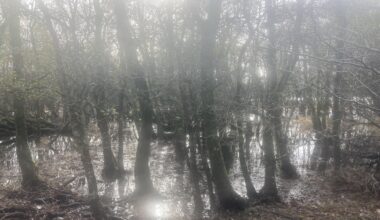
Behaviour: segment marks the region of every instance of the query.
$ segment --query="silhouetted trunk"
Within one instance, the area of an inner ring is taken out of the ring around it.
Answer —
[[[324,113],[321,113],[321,106],[326,104],[323,104],[318,101],[316,109],[313,104],[311,99],[308,99],[309,107],[308,107],[311,114],[314,133],[315,135],[315,144],[311,159],[310,167],[313,171],[317,169],[322,172],[326,169],[327,163],[330,156],[329,150],[329,146],[327,142],[327,135],[329,135],[326,129],[326,125],[323,124],[326,122]]]
[[[273,138],[273,134],[272,121],[274,114],[275,109],[279,107],[276,98],[277,77],[276,66],[277,64],[276,59],[275,40],[274,11],[273,0],[266,0],[265,5],[266,9],[267,23],[267,32],[269,44],[267,51],[266,57],[267,73],[267,77],[266,88],[263,107],[265,111],[264,115],[262,115],[263,131],[263,148],[264,154],[265,176],[264,185],[260,192],[266,197],[271,200],[278,200],[279,196],[277,191],[275,174],[276,166],[276,162],[274,153]]]
[[[326,170],[328,162],[330,158],[330,151],[331,141],[328,140],[331,140],[330,134],[331,135],[328,131],[320,131],[316,136],[316,147],[317,145],[320,149],[320,160],[318,164],[318,170],[319,172],[323,172]]]
[[[310,170],[317,170],[323,172],[326,168],[330,155],[329,151],[329,147],[326,141],[327,135],[329,135],[327,130],[326,119],[329,109],[329,97],[322,97],[322,94],[317,93],[315,96],[316,98],[316,103],[314,103],[312,91],[312,87],[308,87],[305,91],[304,98],[306,104],[312,121],[313,130],[315,137],[315,143],[313,151],[311,155],[310,162]],[[325,85],[321,84],[328,89],[330,86],[327,72],[325,75],[326,77]],[[323,72],[320,70],[318,70],[317,83],[321,83],[320,80],[321,76],[323,76]],[[304,74],[304,79],[306,83],[309,79],[307,74]]]
[[[294,31],[294,38],[292,39],[291,52],[288,56],[285,66],[279,69],[276,67],[277,63],[276,58],[276,36],[274,23],[275,9],[273,4],[268,1],[266,2],[267,6],[268,36],[271,46],[270,50],[274,50],[269,55],[272,61],[268,61],[269,65],[275,65],[269,71],[273,76],[269,78],[273,83],[270,89],[272,90],[271,102],[273,102],[273,107],[272,112],[270,115],[276,147],[277,155],[279,159],[279,164],[281,177],[288,179],[294,179],[299,177],[299,176],[295,167],[291,162],[289,153],[287,136],[282,125],[282,110],[283,106],[282,101],[282,94],[285,89],[290,76],[293,71],[298,60],[299,46],[301,40],[300,38],[301,26],[303,19],[303,10],[304,0],[297,0],[297,6],[295,23],[293,33]],[[280,80],[277,75],[280,70],[282,73]]]
[[[204,170],[206,177],[207,186],[209,197],[210,208],[211,210],[215,210],[216,206],[216,200],[214,192],[214,188],[213,183],[211,171],[208,161],[208,155],[206,147],[204,144],[205,142],[203,137],[203,135],[201,139],[200,133],[198,130],[196,133],[197,141],[201,158],[202,168]]]
[[[124,109],[124,89],[122,88],[119,92],[117,113],[118,113],[117,119],[118,139],[118,148],[117,161],[120,168],[120,169],[124,169],[124,138],[125,140],[124,131],[125,124]]]
[[[228,177],[220,147],[217,135],[217,124],[215,112],[214,99],[215,78],[213,74],[215,70],[214,65],[216,34],[218,29],[221,4],[221,0],[210,0],[208,7],[208,18],[205,23],[205,25],[202,29],[201,62],[201,77],[203,82],[201,90],[202,108],[202,121],[203,133],[202,135],[205,141],[205,145],[208,150],[210,159],[213,179],[216,191],[221,207],[228,209],[240,209],[244,208],[245,204],[244,200],[235,192]]]
[[[184,72],[181,72],[179,78],[179,82],[178,82],[181,99],[183,116],[183,126],[185,130],[189,137],[189,147],[188,145],[189,153],[189,157],[187,158],[190,175],[190,179],[193,188],[192,193],[194,204],[194,219],[202,218],[203,204],[199,182],[200,180],[200,174],[198,170],[197,161],[197,157],[196,150],[197,140],[195,128],[195,117],[193,112],[195,111],[194,101],[191,102],[191,88],[187,89],[190,85],[187,86],[184,79]],[[186,149],[186,142],[185,143],[185,151]],[[184,140],[186,141],[186,135]]]
[[[275,173],[276,167],[276,163],[275,159],[273,142],[272,129],[269,124],[268,119],[264,119],[263,126],[263,144],[264,156],[265,174],[264,185],[260,192],[266,199],[273,200],[275,201],[280,199],[279,198],[276,183]]]
[[[109,127],[108,122],[105,115],[101,112],[104,110],[101,110],[97,109],[96,115],[97,123],[101,136],[102,145],[103,151],[103,166],[102,175],[105,180],[109,181],[113,181],[121,177],[122,173],[123,173],[116,160],[112,151],[111,144],[111,138],[109,132]],[[98,105],[99,108],[102,105]]]
[[[282,111],[281,107],[279,108],[278,106],[282,106],[280,103],[279,97],[274,96],[276,97],[273,100],[274,104],[272,105],[277,106],[275,110],[274,108],[272,118],[272,122],[274,131],[274,137],[276,145],[277,156],[279,160],[279,165],[281,177],[285,178],[286,179],[294,179],[299,177],[299,176],[294,165],[292,164],[290,160],[290,156],[287,141],[288,143],[287,137],[283,132],[281,116],[282,115]]]
[[[342,64],[336,64],[336,70],[334,79],[333,92],[332,119],[332,132],[333,144],[334,167],[336,170],[340,168],[341,164],[341,147],[340,134],[341,130],[342,110],[341,102],[342,94],[341,89],[343,78],[343,73],[344,69]],[[336,58],[339,62],[344,59],[344,45],[345,33],[347,24],[346,15],[345,3],[341,0],[337,0],[335,3],[335,10],[337,19],[337,23],[339,27],[338,37],[336,41]]]
[[[16,153],[22,176],[22,187],[26,189],[36,189],[40,186],[42,186],[42,181],[39,179],[36,167],[33,161],[28,144],[28,137],[25,119],[25,102],[24,91],[20,88],[16,88],[13,99],[14,116],[16,131]],[[9,29],[11,52],[12,54],[13,68],[15,75],[15,80],[18,82],[24,82],[25,79],[23,71],[24,67],[22,53],[22,48],[20,32],[20,19],[19,17],[21,5],[19,0],[7,0],[3,11],[6,15]]]
[[[340,65],[337,66],[336,74],[334,78],[334,90],[332,108],[332,130],[331,134],[333,139],[333,149],[334,167],[335,169],[339,169],[341,164],[341,149],[340,145],[341,145],[340,141],[341,121],[342,117],[340,96],[341,96],[340,90],[342,79],[342,72],[341,74],[342,69]]]
[[[226,136],[227,135],[223,134],[219,136],[219,141],[222,154],[225,166],[227,173],[229,173],[233,166],[235,157],[235,147],[233,142],[232,144],[231,138]],[[231,132],[232,134],[232,131]]]
[[[201,192],[199,183],[200,179],[200,174],[198,170],[196,152],[196,138],[194,132],[190,132],[189,137],[189,165],[189,169],[191,177],[191,181],[193,186],[193,190],[194,210],[194,215],[196,218],[200,218],[203,210],[203,203],[201,195],[202,195]]]
[[[77,97],[72,94],[73,88],[70,88],[67,79],[66,72],[61,54],[59,39],[53,25],[51,17],[48,10],[42,1],[38,0],[37,3],[44,15],[47,27],[52,39],[57,69],[56,69],[59,82],[58,84],[61,91],[63,103],[66,110],[66,113],[70,121],[70,125],[75,146],[78,152],[80,153],[82,165],[84,169],[86,178],[88,185],[88,193],[91,210],[95,219],[106,219],[106,215],[98,195],[97,181],[95,176],[90,154],[87,130],[87,124],[86,119],[81,102],[77,102],[80,97]]]
[[[85,123],[86,119],[82,110],[82,106],[72,104],[70,107],[70,112],[71,122],[70,124],[73,131],[73,135],[74,143],[81,156],[81,161],[84,168],[86,178],[88,186],[88,197],[92,212],[95,219],[106,219],[105,212],[99,198],[98,193],[97,182],[92,163],[91,158],[87,130]]]
[[[132,31],[128,16],[128,12],[124,1],[120,0],[114,0],[114,11],[116,18],[117,29],[120,48],[123,53],[124,54],[127,68],[127,72],[131,74],[134,80],[141,116],[141,127],[139,131],[139,137],[137,149],[135,166],[134,170],[135,178],[135,194],[146,194],[154,192],[149,166],[150,150],[150,146],[152,138],[153,109],[149,92],[149,90],[144,71],[138,60],[137,53],[137,46],[132,37]]]
[[[239,156],[240,166],[245,182],[246,189],[247,191],[247,195],[249,199],[254,199],[257,195],[257,194],[252,182],[245,157],[244,145],[245,145],[244,141],[243,130],[242,116],[237,116],[238,118],[237,122],[238,136]],[[246,138],[246,141],[250,141],[250,137]]]
[[[240,168],[244,178],[248,198],[252,200],[252,199],[256,198],[257,194],[256,189],[255,189],[250,176],[249,170],[247,166],[246,155],[249,157],[249,147],[253,134],[252,129],[252,125],[249,118],[246,124],[246,138],[244,142],[243,125],[243,119],[244,115],[243,106],[244,106],[242,98],[243,88],[243,76],[241,68],[242,59],[248,45],[250,41],[248,40],[243,46],[239,56],[238,62],[239,68],[238,66],[236,81],[237,81],[236,88],[236,94],[235,98],[236,104],[236,127],[238,143],[239,156]]]
[[[185,128],[184,130],[185,125],[183,121],[182,123],[182,119],[176,119],[177,121],[175,124],[175,132],[174,143],[176,159],[178,163],[183,164],[185,160],[186,142],[186,137]]]
[[[103,20],[104,16],[99,0],[94,0],[95,18],[95,39],[94,44],[95,52],[94,56],[95,58],[95,62],[94,64],[96,73],[95,77],[96,89],[94,92],[95,105],[96,111],[96,118],[98,127],[100,131],[103,151],[103,166],[102,175],[105,180],[110,181],[114,181],[122,175],[122,171],[119,166],[112,151],[111,144],[111,137],[109,131],[109,124],[107,116],[106,101],[107,100],[105,88],[105,79],[107,79],[107,74],[105,58],[104,53],[105,50],[104,41],[102,38],[102,32]]]
[[[246,163],[249,171],[251,172],[252,168],[251,163],[254,162],[251,157],[251,145],[252,139],[254,135],[252,121],[248,120],[246,123],[245,134],[244,148],[246,157]]]

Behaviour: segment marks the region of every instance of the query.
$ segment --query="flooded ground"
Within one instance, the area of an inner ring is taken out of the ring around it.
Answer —
[[[278,186],[283,202],[275,205],[269,205],[261,204],[253,207],[241,213],[229,213],[217,214],[210,211],[207,199],[205,177],[202,181],[203,198],[206,208],[203,214],[204,218],[223,219],[380,219],[380,202],[366,193],[347,191],[337,191],[335,186],[322,175],[313,172],[306,169],[307,158],[310,154],[311,146],[300,141],[298,146],[294,146],[294,158],[301,176],[298,180],[283,180],[278,177]],[[150,163],[151,172],[154,185],[160,195],[153,198],[145,198],[137,202],[132,200],[129,196],[134,190],[133,168],[136,142],[130,139],[125,150],[124,161],[125,168],[130,171],[125,180],[112,183],[106,183],[101,179],[102,159],[102,152],[99,138],[93,137],[91,141],[92,145],[91,151],[101,197],[104,204],[119,217],[125,219],[190,219],[193,208],[188,170],[175,162],[174,148],[171,144],[154,142],[152,146],[152,153]],[[86,183],[79,156],[72,148],[69,138],[59,137],[50,147],[38,148],[33,144],[31,144],[34,159],[38,167],[40,174],[45,181],[57,188],[65,187],[79,196],[86,195]],[[5,197],[5,193],[18,190],[20,186],[20,176],[15,154],[15,148],[1,156],[1,168],[0,178],[1,188],[0,193],[3,203],[0,202],[0,208],[11,202],[13,198]],[[250,160],[251,175],[257,190],[263,186],[264,171],[260,160],[261,152],[255,149]],[[244,197],[245,193],[244,179],[241,174],[239,166],[237,162],[229,174],[235,190]],[[82,207],[78,209],[73,209],[71,217],[64,218],[85,218],[89,214],[88,208]],[[51,140],[47,138],[42,140],[43,145],[48,145]],[[33,206],[37,209],[43,209],[44,203]]]

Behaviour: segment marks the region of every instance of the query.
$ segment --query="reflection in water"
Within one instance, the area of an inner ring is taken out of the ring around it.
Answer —
[[[168,208],[167,204],[159,201],[159,200],[152,198],[148,198],[144,199],[141,199],[136,205],[136,215],[143,219],[157,219],[157,220],[161,219],[165,219],[169,217],[170,217],[169,214],[170,208]]]
[[[102,151],[98,137],[91,137],[91,151],[95,172],[98,180],[99,192],[104,203],[115,213],[124,218],[153,219],[178,219],[189,218],[193,208],[188,168],[183,164],[178,164],[175,159],[174,147],[168,144],[156,142],[152,144],[152,153],[150,165],[153,183],[160,196],[139,199],[138,201],[131,201],[129,197],[134,189],[134,175],[130,174],[114,183],[105,183],[101,178],[101,171],[103,164]],[[34,143],[30,143],[33,157],[39,169],[40,174],[50,183],[61,184],[70,179],[76,178],[66,186],[80,194],[86,195],[87,187],[79,156],[72,147],[70,139],[60,137],[51,144],[49,139],[40,141],[43,146],[37,148]],[[294,129],[290,129],[289,133],[290,139],[289,146],[292,150],[293,159],[302,177],[307,172],[304,168],[313,149],[313,142],[307,142],[308,137],[303,137]],[[20,184],[20,176],[15,153],[15,148],[0,157],[3,169],[0,174],[0,184],[7,188],[17,188]],[[253,140],[250,151],[251,155],[249,162],[253,183],[258,190],[262,187],[264,179],[264,171],[262,161],[262,153],[257,140]],[[279,191],[285,200],[302,196],[302,185],[296,181],[278,179]],[[246,189],[244,185],[244,180],[241,174],[237,157],[230,175],[233,185],[237,192],[244,196]],[[131,172],[135,161],[136,141],[130,141],[125,150],[124,161],[124,167]],[[206,209],[204,215],[208,217],[210,213],[207,195],[207,188],[204,177],[202,175],[201,186],[202,198]],[[46,146],[48,142],[52,146]]]

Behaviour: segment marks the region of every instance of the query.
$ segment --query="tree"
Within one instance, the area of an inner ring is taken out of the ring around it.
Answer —
[[[221,0],[210,0],[208,3],[207,12],[208,16],[202,28],[201,55],[200,54],[201,61],[200,66],[201,70],[202,86],[201,90],[202,108],[202,124],[203,130],[202,134],[204,138],[206,147],[207,147],[211,163],[212,173],[217,195],[221,206],[227,209],[243,209],[245,204],[244,201],[233,189],[228,177],[218,139],[217,140],[216,118],[214,110],[214,92],[215,84],[214,71],[215,45],[221,7]]]
[[[86,178],[88,185],[88,193],[91,210],[95,219],[105,219],[106,215],[105,211],[100,201],[98,193],[97,181],[95,175],[90,153],[90,147],[88,137],[88,129],[87,127],[85,107],[86,103],[83,101],[86,99],[77,95],[87,96],[85,94],[77,92],[83,90],[82,85],[79,85],[72,82],[73,87],[69,86],[68,78],[70,78],[64,65],[64,61],[62,57],[62,52],[57,32],[54,28],[51,16],[48,9],[45,5],[42,0],[38,0],[38,4],[44,16],[47,28],[51,36],[55,54],[56,70],[63,102],[68,114],[70,127],[72,131],[72,137],[77,150],[81,156],[81,160],[85,173]]]
[[[94,57],[95,74],[96,86],[94,90],[94,97],[96,109],[96,114],[97,124],[101,134],[102,144],[103,149],[104,167],[102,172],[105,179],[113,181],[114,180],[121,177],[124,173],[123,169],[117,161],[112,151],[111,144],[111,137],[109,133],[109,123],[107,117],[106,94],[105,81],[107,78],[107,65],[106,61],[107,59],[104,53],[105,47],[102,37],[102,29],[104,16],[101,7],[99,0],[94,0],[95,20],[95,30],[94,53]]]
[[[141,116],[141,127],[139,133],[139,139],[137,148],[135,168],[135,182],[136,188],[135,190],[136,194],[145,194],[154,192],[153,184],[151,179],[149,165],[150,147],[152,136],[153,109],[150,97],[149,88],[146,79],[144,70],[139,62],[137,55],[137,47],[136,43],[132,37],[132,31],[126,6],[122,0],[113,0],[114,8],[117,24],[117,29],[120,49],[125,57],[126,69],[129,74],[131,74],[134,80]]]
[[[16,149],[18,162],[22,173],[22,186],[27,189],[37,189],[43,185],[42,182],[38,176],[36,167],[33,161],[28,144],[28,137],[25,117],[25,93],[23,90],[23,82],[25,82],[24,73],[24,66],[22,54],[22,44],[20,34],[20,17],[19,19],[21,5],[19,0],[6,0],[2,11],[5,12],[7,16],[9,30],[13,64],[13,68],[15,76],[16,90],[13,97],[14,114],[14,118],[16,130]]]
[[[341,127],[341,121],[343,116],[342,109],[341,105],[342,91],[343,72],[344,70],[341,64],[337,63],[336,68],[335,75],[333,83],[333,93],[332,116],[332,130],[331,134],[333,139],[333,154],[335,163],[334,166],[337,171],[341,165],[341,143],[340,139]],[[340,62],[344,57],[344,43],[345,33],[347,25],[346,17],[345,13],[346,9],[345,10],[346,5],[341,0],[337,0],[335,3],[334,8],[336,12],[337,23],[340,27],[336,42],[336,59]]]

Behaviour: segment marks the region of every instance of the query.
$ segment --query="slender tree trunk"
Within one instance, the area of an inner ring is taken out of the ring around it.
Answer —
[[[277,65],[275,43],[276,42],[274,22],[275,11],[274,6],[275,2],[270,2],[271,0],[267,1],[268,36],[271,46],[270,50],[274,50],[268,54],[272,61],[269,61],[270,65],[274,65],[270,71],[274,76],[269,78],[274,81],[271,88],[272,92],[271,102],[273,102],[273,108],[270,116],[273,129],[273,133],[276,147],[277,155],[280,161],[279,165],[280,169],[281,177],[288,179],[294,179],[299,177],[295,166],[291,163],[289,151],[287,142],[288,142],[286,133],[284,131],[281,118],[283,105],[281,102],[283,92],[286,87],[291,72],[293,71],[298,60],[299,46],[301,27],[303,19],[303,10],[304,0],[297,0],[297,5],[296,18],[294,28],[294,38],[292,44],[292,51],[282,72],[281,79],[277,79],[277,72],[279,71],[276,66]]]
[[[133,39],[131,33],[132,29],[128,19],[128,12],[124,1],[120,0],[114,0],[114,12],[116,17],[116,21],[120,48],[124,54],[126,60],[127,70],[133,77],[136,89],[141,116],[141,128],[139,132],[139,137],[136,156],[135,169],[134,171],[135,175],[135,186],[136,184],[135,194],[146,194],[154,192],[149,166],[150,150],[150,146],[152,138],[153,110],[149,90],[144,71],[138,60],[137,53],[137,47],[136,43]]]
[[[294,165],[291,163],[289,151],[287,141],[288,143],[287,137],[283,132],[281,116],[282,114],[281,106],[280,101],[277,96],[273,101],[274,103],[275,101],[274,106],[278,106],[273,112],[272,122],[274,131],[274,137],[276,145],[277,156],[279,159],[279,165],[281,176],[282,177],[286,179],[294,179],[299,177],[299,176]]]
[[[88,191],[90,206],[94,218],[98,220],[106,219],[106,214],[100,201],[98,194],[97,182],[92,163],[91,158],[87,133],[87,128],[86,117],[83,111],[83,107],[76,97],[70,92],[74,89],[69,87],[65,70],[58,37],[53,25],[48,9],[41,0],[38,0],[37,3],[44,15],[47,27],[52,39],[56,62],[59,85],[61,91],[64,107],[70,122],[70,126],[72,131],[74,143],[81,156],[81,160],[85,173],[86,178],[88,185]]]
[[[203,31],[201,53],[201,76],[203,83],[201,91],[202,107],[202,117],[203,135],[209,154],[213,179],[216,191],[221,207],[228,209],[241,209],[245,207],[245,202],[234,190],[228,177],[220,147],[217,135],[217,124],[215,112],[214,99],[215,78],[213,74],[215,70],[214,65],[214,54],[217,30],[218,30],[220,12],[221,8],[221,0],[210,0],[208,7],[208,18],[202,30]]]
[[[243,46],[239,57],[237,74],[236,97],[235,96],[237,110],[236,115],[237,121],[236,125],[237,129],[239,157],[240,166],[245,182],[247,193],[248,198],[252,200],[257,197],[257,193],[255,189],[251,179],[249,170],[247,166],[246,155],[249,159],[249,147],[253,134],[252,129],[252,125],[249,118],[246,124],[246,138],[244,142],[243,125],[243,120],[244,114],[243,107],[242,92],[243,76],[241,68],[242,58],[245,52],[247,47],[250,40],[247,41]]]
[[[249,199],[255,199],[257,195],[257,193],[253,185],[250,175],[245,157],[244,145],[243,126],[241,116],[238,116],[237,126],[238,128],[238,138],[239,154],[239,158],[241,171],[243,175],[247,192],[247,195]],[[246,138],[246,141],[250,141],[249,138]]]
[[[118,112],[117,120],[118,134],[118,152],[117,161],[119,165],[120,169],[124,169],[124,138],[125,140],[124,133],[125,122],[124,111],[124,89],[122,88],[119,93],[119,101],[117,110]]]
[[[20,88],[16,88],[15,94],[13,98],[14,116],[16,131],[16,153],[22,176],[22,187],[26,189],[36,189],[43,185],[41,180],[39,179],[36,167],[33,161],[30,150],[28,145],[26,124],[25,119],[25,102],[24,91]],[[25,79],[23,71],[24,67],[22,53],[22,48],[20,32],[20,19],[19,17],[21,6],[20,0],[6,0],[6,11],[3,7],[3,11],[7,16],[9,27],[10,41],[15,79],[17,83],[23,82]]]
[[[263,127],[263,149],[264,153],[265,175],[265,179],[263,188],[261,189],[261,193],[266,197],[271,200],[278,200],[279,196],[277,190],[275,174],[276,166],[276,162],[274,153],[273,138],[273,129],[271,125],[271,121],[274,116],[274,112],[276,108],[278,108],[275,98],[276,98],[277,76],[276,64],[277,66],[276,57],[275,40],[274,11],[273,0],[266,0],[265,4],[267,17],[267,26],[269,45],[267,52],[266,58],[267,62],[267,77],[266,94],[265,94],[263,107],[265,111],[264,115],[262,115]]]
[[[109,124],[108,119],[106,113],[106,102],[105,79],[107,78],[106,69],[106,65],[104,53],[105,49],[104,42],[102,39],[102,32],[103,20],[104,16],[99,0],[94,0],[95,18],[95,39],[94,43],[95,53],[94,55],[95,59],[95,65],[94,63],[96,74],[96,88],[94,96],[96,108],[96,118],[98,127],[100,131],[103,151],[103,161],[104,163],[102,173],[103,178],[109,181],[114,181],[121,176],[123,172],[121,170],[118,164],[112,151],[111,142],[111,137],[109,133]]]
[[[204,144],[205,142],[203,137],[203,135],[201,139],[199,130],[197,130],[196,133],[197,141],[201,158],[202,167],[204,171],[205,172],[207,185],[209,196],[210,209],[213,210],[215,210],[216,206],[216,200],[214,192],[214,188],[213,183],[211,171],[208,161],[207,157],[208,155],[206,147]]]
[[[112,151],[111,144],[111,138],[109,132],[109,127],[108,122],[105,116],[102,112],[102,110],[98,110],[96,115],[97,123],[98,127],[100,131],[102,143],[104,164],[103,165],[102,175],[105,180],[109,181],[113,181],[119,178],[122,174],[123,173],[116,160]]]
[[[183,120],[180,119],[175,122],[175,132],[174,143],[176,159],[178,163],[183,164],[186,158],[186,135],[184,127],[186,126]],[[180,117],[183,118],[183,117],[184,116]]]
[[[246,122],[244,148],[246,157],[246,161],[247,167],[249,172],[252,172],[252,165],[251,167],[252,162],[253,162],[257,163],[254,161],[253,160],[251,156],[251,143],[254,135],[252,121],[249,120]]]
[[[272,129],[269,124],[268,119],[264,119],[263,126],[263,144],[264,154],[265,174],[264,185],[260,193],[267,199],[276,201],[280,199],[279,198],[276,183],[275,175],[276,165],[273,142]]]
[[[233,168],[235,156],[235,147],[230,138],[230,137],[227,136],[225,130],[227,127],[226,128],[223,124],[223,128],[219,129],[219,136],[218,138],[225,166],[227,173],[229,173],[232,168]],[[232,127],[231,129],[231,133],[236,133],[236,130],[235,132],[233,131],[237,129]]]
[[[91,158],[87,130],[85,123],[85,118],[84,113],[81,106],[74,105],[70,105],[70,111],[71,123],[70,123],[73,133],[74,144],[75,144],[81,156],[81,161],[85,171],[85,174],[88,185],[88,195],[92,213],[93,213],[95,219],[105,219],[106,217],[105,212],[99,198],[98,193],[97,182],[92,163]]]
[[[333,146],[334,166],[335,170],[339,170],[341,165],[341,143],[340,139],[342,114],[341,98],[342,94],[341,90],[342,90],[343,73],[344,69],[342,64],[336,64],[336,70],[334,80],[333,96],[332,115],[332,130]],[[345,2],[341,0],[337,0],[335,3],[335,8],[337,20],[339,27],[339,31],[337,40],[336,45],[336,59],[339,61],[344,59],[344,43],[346,27],[347,26]]]
[[[194,217],[197,219],[202,217],[203,205],[200,188],[199,182],[200,176],[198,169],[197,162],[196,146],[197,142],[196,139],[195,124],[193,120],[195,119],[193,112],[195,108],[194,106],[190,107],[191,106],[190,101],[191,93],[190,95],[191,89],[187,89],[185,82],[184,72],[181,72],[181,75],[179,77],[179,89],[181,97],[182,108],[183,116],[183,126],[186,132],[189,136],[189,150],[188,165],[190,173],[190,178],[193,188],[194,211]]]
[[[199,186],[200,179],[200,175],[198,169],[196,157],[196,139],[195,135],[196,135],[194,132],[190,132],[189,137],[190,135],[189,142],[189,167],[193,189],[194,210],[194,215],[196,218],[200,218],[204,207],[201,195],[200,184]]]

